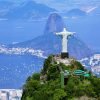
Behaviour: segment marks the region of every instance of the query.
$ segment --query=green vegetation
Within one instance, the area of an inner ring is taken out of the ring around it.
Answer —
[[[100,79],[98,78],[97,78],[90,73],[91,74],[90,77],[85,77],[81,75],[80,76],[76,75],[70,75],[67,77],[66,78],[64,88],[61,88],[60,73],[59,67],[61,67],[63,71],[66,70],[72,71],[77,70],[81,70],[85,71],[82,65],[78,62],[73,60],[71,64],[72,65],[67,66],[62,63],[58,64],[55,62],[52,63],[52,56],[49,56],[48,59],[45,60],[43,68],[41,72],[42,73],[36,73],[29,77],[28,78],[26,81],[25,85],[23,87],[23,91],[22,100],[80,100],[81,97],[90,98],[92,99],[83,99],[86,100],[100,100]]]

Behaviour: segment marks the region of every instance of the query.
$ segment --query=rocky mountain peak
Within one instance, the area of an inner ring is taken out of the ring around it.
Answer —
[[[66,28],[66,26],[62,18],[59,14],[55,13],[52,13],[49,17],[46,24],[44,32],[45,34],[57,32],[61,32],[62,31],[65,26]]]

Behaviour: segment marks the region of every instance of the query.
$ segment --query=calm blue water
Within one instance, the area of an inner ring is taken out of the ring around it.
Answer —
[[[34,38],[35,37],[39,36],[39,35],[43,34],[44,29],[45,25],[45,22],[43,21],[30,21],[32,22],[24,20],[13,21],[9,20],[11,21],[0,21],[0,43],[1,43],[5,44],[3,43],[8,44],[15,42],[21,42],[29,40]]]
[[[41,70],[43,62],[43,59],[42,59],[28,55],[22,55],[24,56],[16,55],[6,55],[2,54],[4,55],[0,55],[0,88],[21,88],[28,76],[32,75],[32,73],[37,72],[39,72]]]

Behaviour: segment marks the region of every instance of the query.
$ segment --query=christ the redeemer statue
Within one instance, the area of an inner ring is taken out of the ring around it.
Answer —
[[[62,47],[61,58],[69,58],[68,47],[68,36],[70,36],[74,34],[74,32],[68,32],[65,27],[62,32],[56,33],[56,35],[60,35],[62,38]]]

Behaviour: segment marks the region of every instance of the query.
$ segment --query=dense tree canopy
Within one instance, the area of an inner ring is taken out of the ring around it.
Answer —
[[[61,66],[63,70],[68,70],[73,71],[77,69],[86,71],[82,65],[79,62],[75,61],[72,62],[71,65],[67,66],[62,63],[58,64],[56,62],[52,63],[52,56],[49,56],[48,59],[45,60],[43,68],[41,72],[42,73],[35,73],[27,79],[25,85],[23,87],[23,91],[22,100],[74,100],[72,99],[77,98],[77,100],[83,96],[87,97],[88,98],[94,98],[95,100],[99,100],[100,98],[100,79],[98,78],[97,78],[90,73],[91,74],[90,77],[89,77],[70,75],[67,78],[67,82],[64,86],[64,88],[61,88],[61,84],[60,79],[61,81],[59,66]]]

